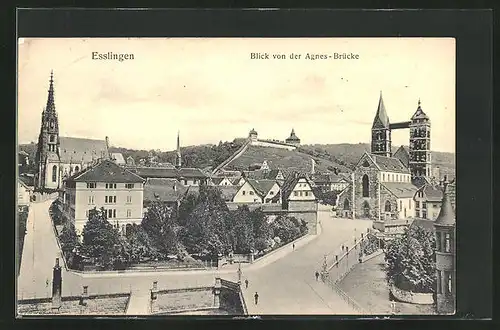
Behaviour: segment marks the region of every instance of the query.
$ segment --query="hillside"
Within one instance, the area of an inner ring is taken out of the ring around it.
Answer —
[[[334,144],[322,145],[318,144],[312,145],[305,145],[300,147],[301,151],[312,155],[316,155],[321,157],[326,158],[352,169],[365,151],[370,152],[370,144],[364,143],[359,143],[357,144]],[[450,177],[455,177],[455,154],[453,153],[432,151],[432,163],[433,167],[439,167],[440,169],[441,175],[447,175]],[[400,147],[398,146],[393,147],[393,153]]]
[[[267,160],[271,167],[296,167],[307,171],[311,170],[311,155],[316,161],[316,171],[326,171],[336,167],[342,172],[349,172],[355,165],[363,153],[370,150],[370,145],[365,143],[357,144],[332,144],[322,145],[318,144],[301,146],[298,151],[291,151],[280,149],[251,146],[246,150],[242,156],[228,165],[226,169],[243,169],[248,170],[248,166]],[[231,142],[221,142],[217,145],[205,145],[182,147],[183,165],[187,167],[208,168],[214,168],[232,155],[242,144],[238,141]],[[175,163],[175,151],[162,152],[153,150],[149,151],[129,149],[117,147],[111,147],[110,152],[121,152],[125,158],[132,156],[136,162],[141,158],[147,158],[150,151],[161,162]],[[432,152],[433,167],[439,166],[441,175],[447,175],[451,178],[455,176],[455,154],[444,152]],[[19,145],[19,149],[29,153],[30,163],[34,165],[36,143]],[[393,151],[397,150],[396,146]]]
[[[319,172],[330,171],[337,167],[342,172],[347,172],[350,170],[343,165],[325,158],[314,156],[298,151],[291,151],[284,149],[273,148],[269,147],[249,146],[247,150],[238,158],[227,165],[225,169],[232,170],[248,170],[251,165],[260,164],[265,160],[271,168],[288,168],[293,167],[303,171],[310,172],[312,166],[311,157],[316,160],[315,170]]]

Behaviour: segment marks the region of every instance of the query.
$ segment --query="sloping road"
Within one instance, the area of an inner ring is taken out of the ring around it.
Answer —
[[[339,219],[332,219],[327,211],[320,211],[319,216],[322,226],[322,233],[314,239],[272,262],[259,267],[242,267],[243,274],[242,281],[249,279],[249,289],[243,287],[244,295],[250,315],[275,314],[351,314],[356,313],[330,288],[313,276],[316,271],[320,272],[324,255],[336,249],[347,240],[351,240],[354,235],[365,231],[372,225],[370,221]],[[217,271],[173,271],[162,273],[129,273],[85,274],[70,272],[63,270],[63,296],[78,295],[82,292],[82,286],[88,286],[88,294],[149,291],[154,281],[158,281],[158,289],[165,289],[208,286],[213,285],[216,275],[235,282],[237,278],[236,269],[224,269]],[[52,269],[56,258],[60,254],[48,211],[52,200],[32,204],[28,218],[28,232],[26,237],[18,285],[18,298],[22,299],[47,297],[51,296]],[[259,303],[254,305],[254,295],[257,291],[259,295]]]

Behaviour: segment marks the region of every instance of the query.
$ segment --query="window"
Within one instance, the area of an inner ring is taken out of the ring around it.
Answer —
[[[440,232],[436,232],[436,251],[439,252],[441,251],[441,234]]]
[[[106,183],[106,189],[116,189],[116,183]]]
[[[79,170],[79,166],[75,166],[75,172],[78,172]]]
[[[114,209],[113,212],[113,218],[116,218],[116,209]]]
[[[113,210],[109,209],[108,209],[108,218],[112,218],[113,211],[112,213]]]
[[[87,188],[92,188],[90,189],[95,188],[96,188],[96,183],[94,182],[87,182]]]
[[[108,203],[108,196],[105,196],[105,203]]]
[[[427,209],[427,204],[424,202],[422,202],[422,205],[423,209]]]
[[[184,185],[188,185],[188,180],[184,180]]]
[[[250,195],[254,195],[254,191],[250,191],[249,193]]]
[[[127,203],[131,203],[132,201],[132,196],[127,196]]]
[[[422,212],[422,216],[423,218],[427,218],[427,214],[426,210],[423,210]]]
[[[271,191],[270,190],[269,195],[273,195],[274,193],[275,192]]]
[[[55,138],[55,136],[54,135],[50,135],[50,142],[54,142]]]
[[[382,177],[382,181],[385,181],[385,175],[383,172]]]
[[[134,188],[134,184],[125,184],[125,188],[129,189],[133,189]]]
[[[55,164],[52,168],[52,182],[56,182],[57,180],[57,167]]]
[[[437,294],[441,294],[442,292],[442,275],[441,271],[437,271],[437,275],[436,292]]]
[[[350,209],[350,205],[349,200],[346,199],[344,202],[343,207],[344,210],[348,210]]]
[[[447,293],[449,294],[453,293],[452,282],[452,277],[451,272],[446,272],[447,276]]]
[[[131,216],[131,210],[129,209],[127,209],[127,218],[130,218]]]
[[[399,207],[401,211],[403,209],[402,205],[402,201],[400,199],[399,203]]]
[[[296,191],[294,191],[294,196],[298,196],[298,192]]]
[[[88,204],[94,204],[94,196],[88,196]]]
[[[369,197],[369,180],[367,175],[365,174],[362,179],[362,193],[363,197]]]
[[[390,201],[386,201],[385,204],[385,212],[391,212],[391,205]]]
[[[451,237],[449,233],[446,233],[445,236],[445,241],[444,252],[449,252],[447,253],[451,252]]]

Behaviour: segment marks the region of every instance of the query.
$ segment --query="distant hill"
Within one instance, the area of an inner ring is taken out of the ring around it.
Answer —
[[[315,170],[319,172],[331,171],[335,168],[337,168],[342,172],[349,172],[349,168],[346,167],[325,157],[313,156],[303,152],[294,150],[294,151],[269,147],[253,146],[249,146],[245,152],[239,157],[227,165],[224,169],[233,170],[248,170],[251,165],[258,164],[262,164],[265,159],[271,168],[288,168],[293,167],[306,172],[310,172],[312,165],[311,159],[316,159]]]
[[[365,151],[370,151],[370,145],[365,143],[357,144],[319,144],[302,146],[296,151],[290,151],[283,149],[250,146],[240,157],[229,164],[226,169],[248,170],[249,166],[257,163],[261,164],[265,159],[271,167],[295,167],[307,171],[311,169],[311,158],[316,159],[316,171],[326,171],[336,167],[342,172],[350,172]],[[212,144],[182,147],[183,167],[214,168],[228,158],[241,147],[242,141],[236,140],[231,142],[220,142],[217,146]],[[175,151],[162,152],[158,150],[139,150],[116,147],[111,147],[109,151],[122,153],[125,158],[132,156],[137,163],[142,158],[147,158],[150,152],[161,162],[175,163]],[[455,154],[444,152],[432,152],[433,167],[439,166],[441,175],[447,175],[451,178],[455,178]],[[36,149],[36,143],[19,145],[20,150],[23,150],[29,154],[30,162],[34,164]],[[398,147],[393,147],[394,153]]]

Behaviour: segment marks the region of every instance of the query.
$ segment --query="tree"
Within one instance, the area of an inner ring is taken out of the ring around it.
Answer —
[[[67,220],[64,225],[61,234],[59,238],[61,244],[61,248],[64,256],[70,268],[74,268],[74,254],[75,248],[79,245],[78,238],[75,227],[73,223]]]
[[[231,235],[231,240],[233,251],[237,253],[249,253],[254,247],[254,235],[253,228],[250,215],[250,211],[247,205],[239,206],[238,209],[232,212],[230,217],[233,223],[230,229]]]
[[[279,237],[282,242],[287,243],[291,241],[300,236],[300,223],[296,218],[292,217],[279,216],[272,224],[275,236]]]
[[[197,197],[193,194],[188,194],[181,202],[178,209],[177,220],[178,225],[183,226],[185,226],[188,217],[194,209],[196,207],[197,201]]]
[[[391,283],[404,290],[422,293],[430,293],[434,292],[435,282],[435,258],[434,254],[435,240],[433,232],[420,226],[411,226],[402,236],[391,241],[387,248],[385,258],[387,266],[386,269],[386,276],[389,283]]]
[[[141,225],[133,224],[129,229],[127,233],[127,239],[130,258],[130,263],[136,263],[140,262],[145,259],[152,259],[160,257],[160,253],[147,233]]]
[[[265,240],[269,240],[269,239],[273,238],[274,234],[272,228],[272,226],[268,223],[268,219],[261,209],[262,208],[258,208],[250,212],[250,221],[252,224],[255,239],[261,238]]]
[[[173,216],[173,209],[158,201],[155,201],[149,206],[145,216],[141,223],[141,226],[150,238],[153,245],[158,251],[162,258],[164,258],[170,254],[177,254],[178,250],[178,242],[177,233],[179,229]]]
[[[83,236],[82,253],[88,257],[93,258],[102,268],[107,269],[113,268],[115,261],[121,250],[118,230],[116,229],[107,221],[106,210],[102,207],[99,211],[95,208],[89,211],[89,219],[85,225],[83,231]]]
[[[187,219],[185,228],[182,235],[182,240],[188,252],[192,253],[207,254],[214,257],[220,254],[227,254],[231,249],[228,226],[230,220],[229,215],[229,211],[220,191],[214,187],[210,187],[203,185],[200,188],[200,193],[198,203]]]

